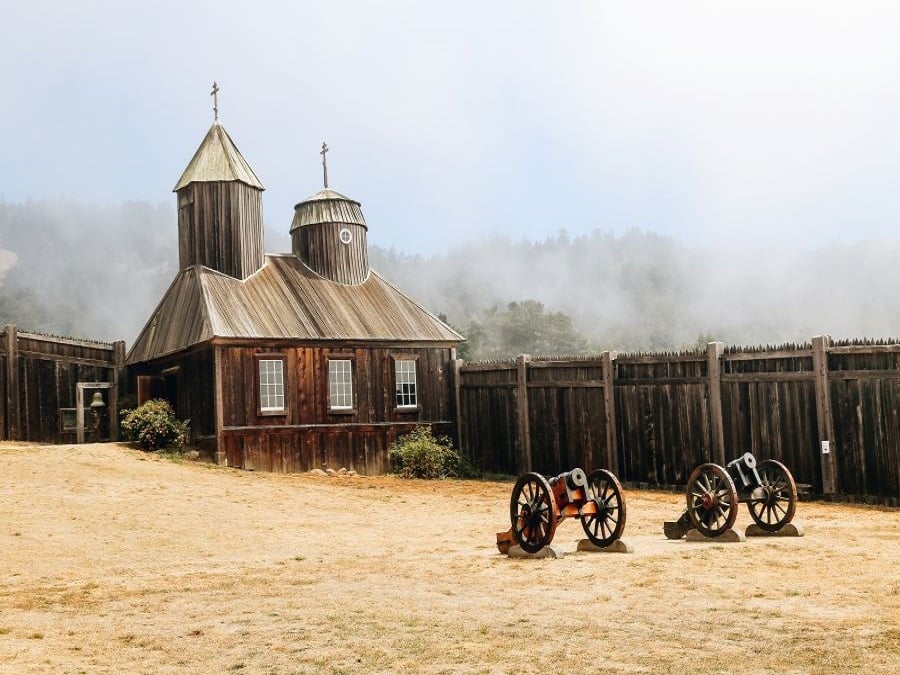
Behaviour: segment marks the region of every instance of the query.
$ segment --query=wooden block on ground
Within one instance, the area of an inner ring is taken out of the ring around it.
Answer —
[[[583,539],[578,542],[577,551],[589,552],[610,553],[633,553],[634,549],[632,545],[621,539],[614,540],[612,543],[605,547],[600,547],[596,545],[588,539]]]
[[[511,558],[525,559],[560,558],[564,555],[562,551],[551,546],[546,546],[535,553],[529,553],[525,551],[518,545],[514,545],[509,548],[507,555]]]
[[[746,537],[763,537],[767,536],[786,537],[801,537],[805,534],[804,529],[800,523],[788,523],[779,530],[774,532],[767,531],[760,528],[757,524],[753,523],[746,528],[745,533]]]
[[[725,531],[721,534],[715,537],[707,537],[699,531],[695,529],[689,530],[686,536],[686,540],[690,542],[723,543],[730,543],[745,542],[746,538],[745,534],[737,531],[732,528]]]

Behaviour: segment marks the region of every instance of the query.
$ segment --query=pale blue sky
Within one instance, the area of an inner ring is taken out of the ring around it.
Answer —
[[[776,240],[810,248],[825,242],[900,238],[900,2],[339,2],[144,2],[6,0],[0,14],[0,200],[12,202],[66,195],[98,203],[137,200],[175,204],[171,190],[212,121],[211,82],[220,82],[220,119],[267,188],[263,203],[268,227],[287,234],[295,203],[321,187],[320,144],[328,141],[330,186],[362,202],[373,243],[407,252],[431,252],[493,232],[537,240],[564,229],[574,236],[598,228],[620,232],[634,226],[693,243],[765,245]]]

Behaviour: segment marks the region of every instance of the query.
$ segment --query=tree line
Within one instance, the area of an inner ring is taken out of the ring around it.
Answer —
[[[736,344],[800,342],[826,332],[836,337],[888,337],[900,334],[900,275],[893,270],[900,251],[900,240],[826,244],[785,250],[765,245],[704,248],[638,229],[615,233],[599,229],[574,237],[562,230],[538,242],[492,234],[477,241],[459,242],[439,253],[424,256],[370,244],[370,262],[374,268],[468,338],[459,353],[470,360],[512,357],[519,353],[548,355],[594,353],[607,349],[626,351],[674,349],[701,345],[713,339]],[[16,204],[0,202],[0,323],[13,323],[25,330],[132,343],[178,271],[177,222],[173,205],[132,202],[106,207],[69,200],[44,200]],[[291,247],[285,233],[266,232],[278,251]],[[372,225],[369,239],[377,242],[377,224]]]

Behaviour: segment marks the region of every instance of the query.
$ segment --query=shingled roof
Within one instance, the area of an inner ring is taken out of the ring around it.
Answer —
[[[365,283],[353,286],[336,283],[318,276],[292,254],[274,255],[266,255],[266,264],[255,274],[243,281],[201,266],[188,267],[178,274],[129,352],[126,363],[133,364],[151,360],[215,338],[256,338],[310,340],[403,341],[457,343],[464,338],[372,270]]]
[[[222,125],[217,120],[211,127],[173,190],[178,191],[192,182],[239,181],[264,191],[263,186]]]

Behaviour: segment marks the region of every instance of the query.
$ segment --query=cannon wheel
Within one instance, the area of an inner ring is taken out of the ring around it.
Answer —
[[[796,504],[798,498],[796,485],[791,473],[781,462],[769,459],[761,462],[757,470],[761,480],[760,486],[754,489],[748,502],[748,507],[752,518],[761,529],[771,532],[777,531],[792,520],[795,512]]]
[[[552,542],[559,518],[559,511],[549,483],[543,476],[537,473],[527,473],[518,478],[513,490],[510,502],[510,514],[513,534],[516,541],[523,550],[529,553],[535,553]]]
[[[693,527],[708,537],[717,537],[733,526],[737,515],[738,496],[732,479],[722,467],[713,463],[706,463],[696,468],[690,476],[686,490],[687,511]]]
[[[597,514],[581,514],[581,522],[584,530],[589,540],[598,547],[605,547],[621,537],[626,521],[626,510],[624,497],[621,485],[614,474],[606,470],[594,470],[588,477],[588,485],[590,489],[590,496],[597,507]]]

